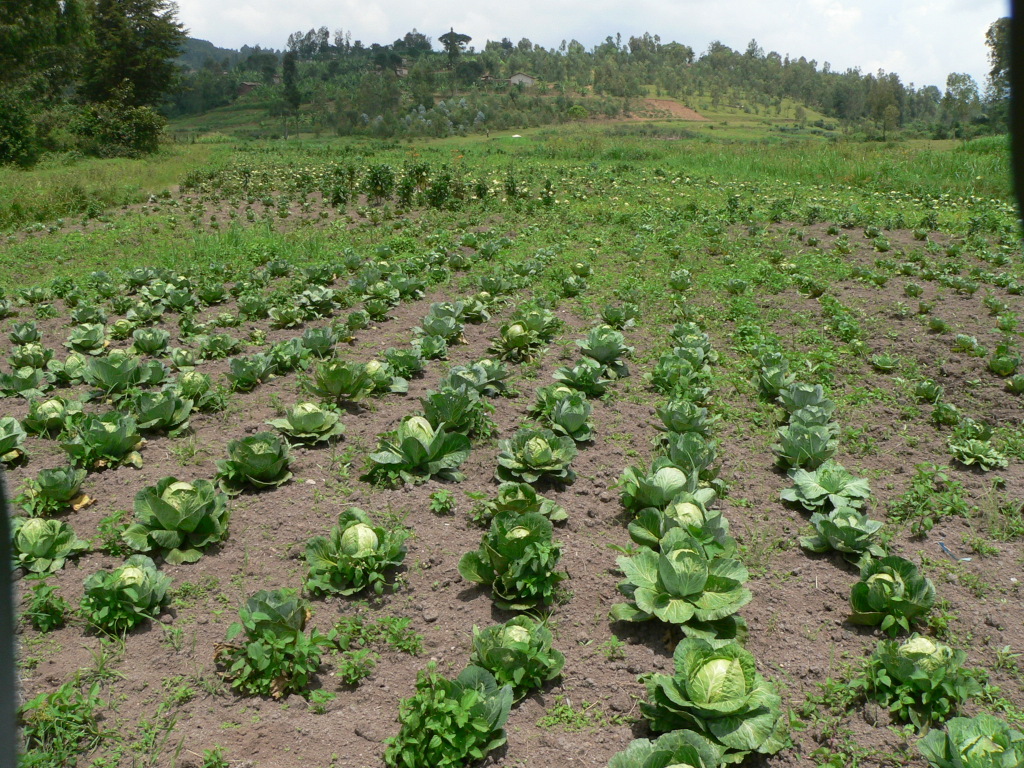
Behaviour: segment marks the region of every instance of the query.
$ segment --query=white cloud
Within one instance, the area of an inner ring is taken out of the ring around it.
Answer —
[[[700,54],[714,39],[741,51],[753,37],[766,50],[830,63],[836,71],[859,66],[864,73],[880,69],[898,73],[905,83],[944,85],[948,72],[968,72],[981,83],[987,70],[984,34],[990,23],[1009,13],[1009,0],[937,0],[910,2],[891,0],[726,0],[710,4],[704,0],[566,0],[558,3],[523,0],[515,2],[437,0],[429,5],[409,0],[311,0],[289,3],[278,0],[179,0],[179,17],[195,36],[232,49],[247,43],[282,49],[290,32],[326,26],[333,32],[342,27],[364,43],[390,43],[414,28],[435,40],[450,27],[473,37],[472,45],[480,49],[487,39],[528,39],[551,49],[574,37],[589,48],[620,31],[624,39],[647,32],[690,45]]]

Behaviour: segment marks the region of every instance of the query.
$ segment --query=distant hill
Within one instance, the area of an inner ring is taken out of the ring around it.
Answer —
[[[234,66],[243,56],[241,52],[236,50],[217,47],[208,41],[189,37],[183,46],[181,55],[177,58],[177,63],[186,68],[193,71],[201,69],[208,60],[212,59],[219,64],[227,60],[229,68]]]

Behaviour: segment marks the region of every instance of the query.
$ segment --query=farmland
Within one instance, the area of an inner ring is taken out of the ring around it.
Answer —
[[[3,417],[0,430],[15,514],[65,522],[82,542],[57,558],[21,550],[19,664],[34,765],[295,766],[462,765],[489,751],[486,765],[644,766],[641,740],[682,729],[694,734],[671,762],[779,766],[929,766],[916,743],[950,717],[988,714],[1024,730],[1024,509],[1024,368],[1020,368],[1024,275],[1004,142],[872,144],[748,138],[749,125],[697,135],[672,122],[572,127],[431,142],[211,142],[175,148],[95,190],[76,171],[34,171],[44,215],[0,201],[7,237],[0,249]],[[887,645],[915,633],[950,647],[944,705],[901,700],[878,675]],[[726,717],[679,703],[678,677],[711,658],[751,689]],[[175,487],[203,512],[201,525],[167,522]],[[125,597],[112,573],[138,556],[146,585]],[[424,702],[447,691],[450,720]],[[479,691],[480,704],[459,703],[460,685]],[[899,580],[907,589],[897,600],[879,584]],[[416,741],[437,731],[451,746]]]

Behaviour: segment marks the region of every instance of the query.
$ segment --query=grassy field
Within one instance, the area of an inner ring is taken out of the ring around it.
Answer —
[[[473,764],[459,749],[479,738],[493,765],[641,766],[653,739],[684,728],[699,735],[661,737],[674,762],[713,765],[928,767],[927,750],[951,717],[987,714],[1024,729],[1024,508],[1024,370],[1021,365],[1024,270],[1005,142],[858,144],[780,134],[758,116],[718,112],[704,128],[676,121],[588,124],[416,143],[311,138],[259,142],[201,136],[144,161],[86,162],[5,175],[23,194],[0,199],[0,353],[4,413],[0,433],[17,514],[66,522],[85,548],[53,566],[22,548],[22,571],[50,571],[43,582],[20,580],[19,671],[26,701],[24,736],[35,766],[349,766]],[[758,694],[736,710],[743,734],[728,735],[712,710],[687,708],[659,692],[708,659]],[[209,489],[207,516],[190,555],[147,510],[177,480]],[[149,604],[98,582],[138,553],[150,556],[171,584]],[[913,632],[951,649],[941,666],[894,683],[880,667]],[[480,637],[524,615],[531,640],[489,656]],[[364,519],[380,557],[361,561],[329,540]],[[41,503],[42,473],[72,464],[84,474],[73,493]],[[245,609],[256,593],[281,615],[274,644]],[[489,708],[471,708],[452,681],[471,662]],[[324,435],[282,423],[299,403],[315,403]],[[278,456],[263,476],[246,475],[239,444]],[[426,439],[418,415],[431,423],[430,462],[405,440]],[[58,396],[63,417],[43,426],[40,403]],[[126,433],[119,446],[105,445],[101,417]],[[503,693],[503,669],[535,680]],[[499,557],[528,540],[508,578]],[[229,627],[250,618],[241,640]],[[898,600],[884,584],[907,585]]]

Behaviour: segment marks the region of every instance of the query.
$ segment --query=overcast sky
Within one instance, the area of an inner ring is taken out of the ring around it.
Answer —
[[[366,44],[392,42],[414,28],[431,38],[438,50],[437,37],[452,28],[473,38],[471,45],[481,50],[486,40],[526,38],[549,49],[574,38],[589,48],[620,31],[624,39],[647,32],[691,46],[700,55],[714,39],[742,52],[753,37],[767,51],[829,63],[835,71],[858,66],[865,73],[880,69],[898,73],[905,84],[944,86],[947,74],[956,71],[973,75],[983,89],[987,68],[985,33],[992,21],[1009,14],[1009,0],[717,0],[572,0],[465,1],[435,0],[429,4],[404,0],[178,0],[180,18],[192,36],[232,49],[246,44],[283,49],[291,32],[326,26],[333,32],[341,27]]]

